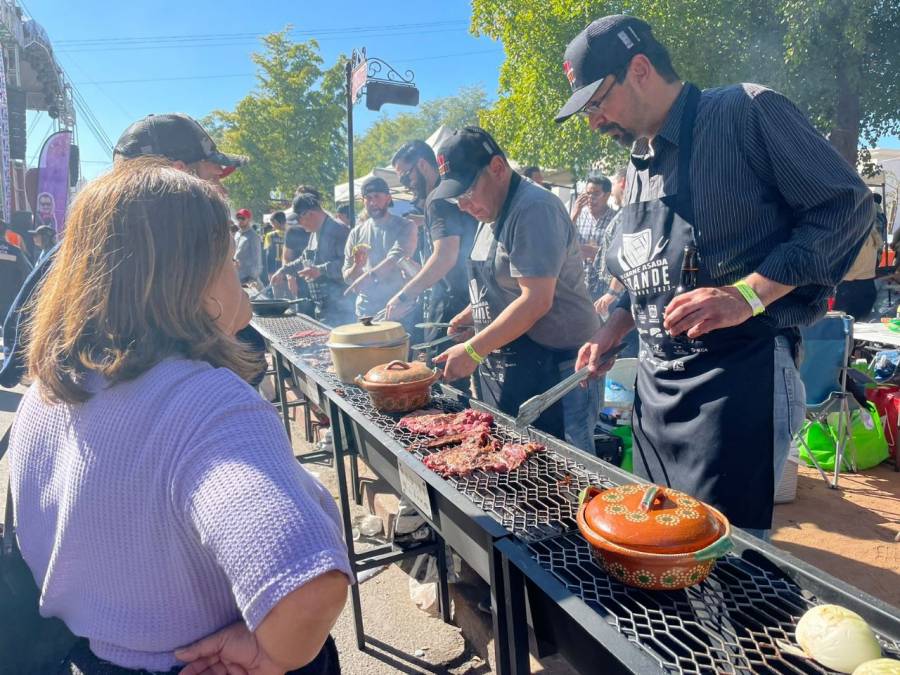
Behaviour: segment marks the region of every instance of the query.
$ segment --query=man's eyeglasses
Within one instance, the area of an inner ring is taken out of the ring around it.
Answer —
[[[474,192],[481,177],[487,166],[486,166],[479,170],[467,191],[455,197],[444,200],[454,205],[458,205],[460,201],[465,200],[470,201],[474,194]]]
[[[399,181],[404,187],[409,188],[411,185],[412,179],[411,181],[413,171],[417,168],[414,163],[408,170],[404,172],[399,175]]]
[[[246,217],[242,216],[238,216],[235,218],[239,221],[247,220],[246,219]]]
[[[618,80],[613,75],[613,84],[597,101],[588,101],[578,112],[578,114],[589,117],[595,114],[599,111],[607,97],[609,96],[611,92],[618,84]]]

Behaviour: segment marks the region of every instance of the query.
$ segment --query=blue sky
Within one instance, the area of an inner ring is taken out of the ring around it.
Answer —
[[[89,0],[80,3],[61,0],[24,0],[25,11],[43,25],[54,45],[55,55],[113,143],[129,123],[149,113],[180,111],[199,118],[214,109],[231,109],[255,84],[250,54],[259,48],[258,34],[270,33],[292,23],[297,40],[317,37],[325,64],[332,65],[338,55],[364,45],[370,55],[382,57],[399,69],[413,69],[423,100],[454,94],[463,86],[480,85],[494,97],[503,53],[501,44],[469,35],[470,3],[460,0],[379,3],[354,0],[307,1],[161,0]],[[90,177],[102,171],[110,160],[83,122],[78,124],[84,176]],[[28,160],[38,151],[51,123],[45,114],[29,117]],[[360,104],[355,108],[354,129],[361,131],[379,116]],[[136,43],[123,38],[179,36],[164,42]],[[404,108],[385,106],[383,112],[399,112]]]
[[[296,40],[317,37],[325,63],[331,65],[339,54],[364,45],[370,55],[384,58],[399,70],[413,69],[423,100],[450,95],[465,86],[482,85],[490,98],[496,95],[498,72],[503,60],[502,45],[468,33],[471,7],[465,0],[368,2],[357,0],[176,0],[24,0],[25,11],[44,26],[54,46],[56,55],[107,137],[114,142],[129,123],[147,114],[178,111],[200,118],[215,109],[229,109],[255,85],[250,53],[259,49],[258,35],[280,30],[291,23]],[[83,121],[78,126],[83,173],[89,178],[104,170],[111,159]],[[28,159],[35,157],[51,126],[45,114],[29,115]],[[356,132],[364,130],[378,115],[358,104],[354,120]],[[900,147],[897,137],[884,141],[884,147]],[[388,105],[383,110],[391,115],[404,109]]]

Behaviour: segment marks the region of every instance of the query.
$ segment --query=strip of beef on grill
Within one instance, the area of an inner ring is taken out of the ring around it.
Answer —
[[[459,445],[451,446],[428,455],[423,461],[426,466],[443,477],[458,476],[466,476],[479,469],[486,471],[505,472],[513,470],[521,465],[531,454],[544,450],[544,446],[537,443],[515,444],[503,442],[490,436],[486,431],[478,434],[469,436]]]
[[[433,409],[417,411],[402,418],[398,423],[398,427],[406,429],[414,433],[418,433],[436,437],[461,434],[469,435],[489,431],[493,423],[493,416],[489,413],[468,409],[455,413],[444,413]]]

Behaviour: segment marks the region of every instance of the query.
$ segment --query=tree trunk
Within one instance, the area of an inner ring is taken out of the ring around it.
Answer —
[[[846,72],[846,67],[841,67],[837,73],[838,94],[835,111],[835,125],[829,136],[830,142],[855,170],[857,166],[859,141],[860,119],[861,115],[859,94],[855,91]]]

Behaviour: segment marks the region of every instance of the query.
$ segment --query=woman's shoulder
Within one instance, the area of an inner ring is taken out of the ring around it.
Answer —
[[[228,368],[216,367],[204,361],[181,358],[170,358],[162,361],[145,374],[142,379],[146,378],[145,386],[149,390],[166,390],[173,401],[180,402],[189,401],[199,409],[206,407],[217,410],[225,403],[232,405],[264,403],[258,393],[246,382]]]

